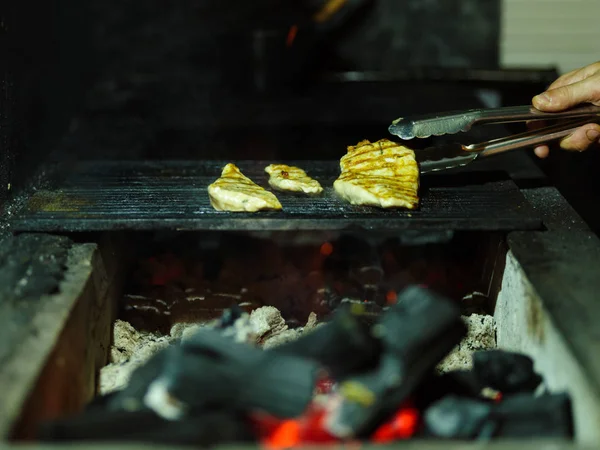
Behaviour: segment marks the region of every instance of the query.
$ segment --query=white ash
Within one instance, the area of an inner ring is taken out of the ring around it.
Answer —
[[[463,339],[448,355],[437,367],[438,373],[443,373],[455,370],[470,370],[472,367],[472,356],[475,351],[487,350],[496,348],[496,327],[494,319],[491,315],[472,314],[468,316],[463,316],[463,319],[467,325],[468,329],[467,335]]]
[[[132,373],[134,369],[128,367],[127,362],[122,364],[109,364],[105,366],[100,370],[98,392],[101,395],[105,395],[122,389],[127,386]]]
[[[110,363],[120,363],[128,361],[142,341],[144,340],[141,333],[136,330],[132,325],[127,322],[120,320],[116,320],[113,329],[113,344],[110,350]]]
[[[273,348],[297,339],[304,333],[308,332],[318,327],[317,316],[313,311],[309,315],[306,325],[304,327],[293,329],[284,329],[274,334],[270,334],[263,342],[262,348],[266,350]]]
[[[168,346],[188,339],[204,327],[214,327],[219,321],[214,321],[207,323],[177,323],[171,328],[169,336],[163,336],[157,333],[144,332],[136,330],[130,323],[118,319],[113,326],[113,344],[110,351],[110,363],[101,369],[100,374],[99,393],[103,395],[124,388],[128,383],[133,371],[145,363],[155,354]],[[298,338],[304,330],[308,331],[318,326],[316,314],[311,313],[304,328],[294,329],[289,329],[277,308],[270,306],[255,309],[251,314],[244,313],[232,326],[225,329],[224,334],[231,337],[238,342],[245,342],[256,345],[261,341],[263,348],[272,348]]]
[[[303,331],[308,331],[315,328],[319,325],[317,321],[317,315],[313,312],[311,312],[308,317],[306,325],[304,326]]]
[[[132,372],[143,364],[159,351],[167,347],[171,342],[171,337],[163,336],[148,332],[142,332],[137,330],[127,322],[120,320],[116,320],[114,325],[113,332],[113,344],[110,351],[110,363],[101,369],[99,388],[100,394],[106,394],[121,389],[127,385]]]
[[[236,320],[232,326],[228,327],[223,330],[224,335],[230,337],[237,342],[243,342],[255,345],[288,330],[288,327],[279,310],[272,306],[263,306],[252,311],[250,314],[244,313]],[[171,330],[171,335],[176,338],[186,340],[201,328],[206,326],[211,327],[215,327],[219,323],[218,319],[205,324],[175,324]]]
[[[145,363],[159,351],[172,344],[187,340],[202,328],[215,326],[217,321],[206,323],[178,323],[173,326],[169,336],[138,331],[126,321],[118,320],[114,324],[113,345],[110,352],[110,364],[101,369],[100,376],[99,394],[106,394],[124,388],[128,383],[133,371]],[[270,306],[254,309],[250,315],[246,313],[236,321],[234,325],[225,330],[234,340],[262,346],[266,351],[299,338],[303,333],[312,331],[325,323],[317,321],[316,313],[311,313],[304,327],[292,329],[288,327],[277,308]],[[468,328],[467,335],[437,367],[438,372],[442,373],[454,370],[467,370],[472,368],[472,354],[476,351],[496,348],[496,329],[493,317],[489,315],[472,314],[463,318]]]
[[[120,320],[116,320],[113,329],[113,345],[111,348],[111,363],[122,363],[133,359],[144,358],[149,358],[159,350],[168,346],[172,338],[156,333],[136,330],[130,323]]]
[[[252,311],[250,317],[251,322],[256,334],[259,339],[268,337],[268,334],[272,335],[286,331],[288,327],[279,310],[272,306],[263,306]]]
[[[196,323],[192,323],[180,322],[173,325],[170,330],[170,337],[175,340],[182,339],[182,336],[191,328],[201,327],[203,325]]]
[[[234,325],[228,327],[223,330],[223,335],[230,337],[236,342],[243,343],[256,344],[258,338],[255,326],[251,319],[251,317],[248,313],[244,313],[232,324]]]
[[[274,348],[281,345],[298,339],[302,334],[301,329],[288,329],[273,336],[272,336],[264,342],[262,346],[265,350]]]

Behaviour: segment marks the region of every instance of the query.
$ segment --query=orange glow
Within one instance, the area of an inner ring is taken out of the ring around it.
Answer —
[[[372,436],[372,442],[381,443],[391,442],[397,440],[407,439],[413,436],[417,429],[419,418],[418,410],[411,408],[403,408],[388,422],[379,427]]]
[[[333,252],[333,246],[331,243],[327,242],[326,242],[321,245],[320,250],[321,255],[326,256],[330,256]]]
[[[301,443],[300,435],[301,433],[299,421],[293,420],[288,420],[282,422],[277,428],[276,430],[263,440],[264,447],[268,449],[281,449],[293,447]]]
[[[389,304],[395,304],[397,301],[397,294],[395,291],[391,290],[387,292],[386,297],[386,302]]]
[[[173,281],[179,280],[185,273],[185,268],[183,262],[171,254],[166,254],[159,258],[153,257],[148,258],[147,262],[150,273],[150,284],[156,286],[163,286]]]
[[[295,40],[298,31],[298,27],[297,25],[293,25],[290,29],[288,33],[286,41],[286,46],[290,48]]]
[[[337,13],[347,2],[347,0],[328,0],[323,7],[317,12],[313,18],[315,22],[322,23],[328,21],[331,17]]]

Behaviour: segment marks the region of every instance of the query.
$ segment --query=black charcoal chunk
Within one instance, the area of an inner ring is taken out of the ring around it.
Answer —
[[[383,354],[377,367],[370,371],[344,380],[340,385],[341,402],[331,415],[328,424],[329,431],[339,437],[352,437],[369,435],[385,420],[393,414],[434,368],[460,341],[466,332],[466,327],[460,316],[460,308],[451,301],[428,290],[417,287],[409,287],[399,294],[397,303],[385,313],[378,324],[374,325],[372,333],[381,340],[383,347]]]
[[[430,406],[424,414],[425,435],[439,438],[456,439],[513,439],[530,438],[571,439],[573,435],[572,408],[569,396],[565,394],[546,394],[538,397],[528,394],[518,394],[505,398],[501,403],[491,403],[453,396],[448,396]]]
[[[37,438],[43,442],[109,441],[116,442],[138,442],[179,445],[211,446],[217,444],[250,442],[254,441],[252,428],[243,415],[230,411],[215,411],[190,417],[180,421],[166,421],[151,411],[138,411],[134,412],[120,411],[101,411],[95,410],[73,417],[43,423],[39,428]]]
[[[371,368],[376,364],[381,352],[381,346],[379,340],[373,337],[370,331],[370,327],[362,320],[362,310],[361,305],[353,305],[345,307],[340,307],[336,312],[331,321],[303,335],[299,339],[287,343],[275,348],[272,352],[294,355],[314,360],[326,367],[333,378],[340,379],[364,369]]]
[[[504,398],[496,407],[494,412],[496,423],[494,436],[505,438],[549,438],[570,439],[574,436],[573,427],[573,420],[571,400],[568,394],[562,393],[558,394],[545,394],[535,397],[529,394],[518,394]]]
[[[425,411],[424,416],[425,435],[439,438],[454,439],[472,439],[477,437],[490,417],[492,412],[493,406],[488,403],[467,398],[462,398],[452,395],[444,398],[433,404]]]
[[[481,387],[479,382],[472,371],[457,371],[459,370],[439,374],[434,372],[425,377],[415,392],[414,398],[415,406],[421,410],[425,410],[434,403],[449,395],[474,399],[481,400]]]
[[[301,414],[310,403],[321,368],[318,363],[299,357],[272,352],[266,352],[260,349],[246,344],[233,342],[216,330],[203,329],[177,347],[170,348],[162,371],[155,383],[163,385],[168,395],[178,403],[185,405],[185,409],[190,411],[205,410],[216,406],[232,408],[245,411],[252,410],[262,410],[278,417],[294,417]],[[151,407],[161,414],[160,407],[155,402]]]
[[[542,377],[534,371],[534,364],[532,359],[526,355],[498,350],[484,351],[473,353],[473,371],[483,387],[489,387],[499,391],[505,394],[524,392],[534,392],[542,381]]]

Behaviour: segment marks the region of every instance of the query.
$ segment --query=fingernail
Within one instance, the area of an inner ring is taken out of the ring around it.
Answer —
[[[542,104],[547,104],[551,103],[551,99],[545,92],[534,97],[534,101],[535,101]]]
[[[590,129],[586,131],[586,135],[587,139],[591,142],[594,142],[600,138],[600,132],[594,129]]]

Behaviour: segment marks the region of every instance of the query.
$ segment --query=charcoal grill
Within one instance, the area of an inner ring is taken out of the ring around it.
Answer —
[[[450,174],[422,177],[421,207],[414,211],[386,211],[348,206],[334,196],[331,186],[338,173],[339,153],[362,138],[378,139],[401,108],[418,114],[447,109],[523,104],[556,76],[555,70],[506,70],[465,67],[388,67],[347,69],[342,63],[291,92],[257,98],[255,91],[228,100],[221,85],[208,95],[215,73],[182,63],[180,57],[213,62],[212,46],[198,46],[197,54],[187,55],[196,30],[178,25],[185,48],[162,46],[177,20],[170,21],[152,38],[139,23],[137,31],[154,42],[152,54],[159,63],[136,47],[138,39],[123,39],[120,18],[111,2],[96,2],[94,12],[109,18],[110,39],[95,28],[97,38],[120,58],[91,92],[91,98],[67,131],[77,102],[83,98],[86,69],[80,56],[93,54],[81,37],[93,15],[82,2],[75,2],[51,20],[39,10],[34,21],[27,20],[25,1],[3,18],[0,30],[13,38],[5,49],[11,70],[1,72],[0,199],[3,214],[0,220],[0,385],[0,439],[30,438],[39,419],[77,411],[95,394],[98,370],[105,364],[128,267],[132,260],[131,244],[159,232],[179,234],[305,232],[315,235],[342,232],[379,237],[387,233],[403,239],[412,253],[421,244],[441,244],[460,232],[481,240],[489,257],[481,262],[483,296],[489,296],[498,327],[498,344],[532,355],[551,389],[567,389],[574,399],[577,436],[582,443],[597,443],[600,417],[600,371],[597,332],[600,253],[600,241],[525,152],[505,155]],[[237,162],[244,173],[266,188],[265,165],[288,160],[305,169],[326,187],[323,197],[313,198],[280,194],[283,211],[252,214],[216,212],[209,206],[206,188],[226,162]],[[61,42],[78,42],[65,53],[39,47],[35,32],[60,22],[69,33]],[[492,443],[488,448],[540,448],[541,442],[515,444]],[[34,64],[31,68],[15,57],[23,42]],[[485,130],[473,140],[485,140],[510,130]],[[418,450],[438,448],[433,442],[407,443]],[[361,47],[361,60],[369,61],[369,50]],[[551,443],[551,448],[571,448],[565,443]],[[447,64],[441,52],[434,64]],[[148,61],[157,73],[145,74]],[[81,22],[65,16],[81,13]],[[147,20],[162,21],[160,12]],[[455,444],[443,443],[440,448],[454,448]],[[422,8],[418,0],[410,8]]]

